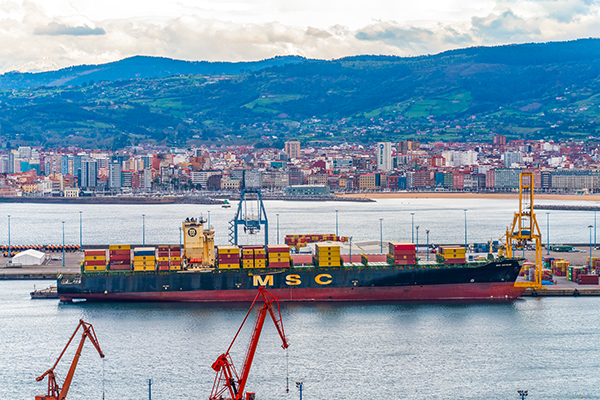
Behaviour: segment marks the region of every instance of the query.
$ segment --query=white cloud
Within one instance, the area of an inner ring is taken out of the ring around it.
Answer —
[[[600,13],[597,0],[483,0],[425,0],[408,4],[390,0],[376,0],[355,3],[349,8],[346,0],[292,2],[287,0],[212,0],[165,2],[147,1],[142,4],[137,1],[105,0],[98,2],[75,0],[46,0],[43,4],[37,0],[5,0],[0,5],[0,71],[109,62],[137,54],[161,56],[191,60],[230,61],[255,60],[281,55],[296,54],[312,58],[332,59],[350,55],[367,54],[420,55],[473,45],[573,39],[580,37],[600,36]]]

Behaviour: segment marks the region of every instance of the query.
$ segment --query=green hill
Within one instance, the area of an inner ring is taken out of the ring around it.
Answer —
[[[289,136],[303,140],[346,140],[353,141],[396,140],[414,136],[422,140],[489,140],[492,134],[501,133],[513,138],[543,138],[587,140],[596,136],[600,109],[600,39],[583,39],[575,41],[461,49],[434,55],[408,58],[385,56],[359,56],[330,61],[300,59],[282,60],[276,65],[219,73],[183,74],[167,77],[129,79],[137,68],[130,58],[120,74],[115,66],[105,78],[70,86],[60,85],[53,76],[55,86],[1,91],[0,96],[0,121],[3,135],[14,143],[42,144],[47,146],[73,144],[88,147],[117,147],[128,143],[151,142],[183,145],[196,142],[250,142],[283,140]],[[144,68],[144,77],[152,73],[152,67]]]

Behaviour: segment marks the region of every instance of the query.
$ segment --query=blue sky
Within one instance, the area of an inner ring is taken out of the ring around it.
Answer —
[[[504,1],[482,0],[371,0],[367,1],[315,0],[189,0],[167,1],[143,0],[105,0],[92,2],[88,0],[0,0],[0,72],[14,70],[33,71],[63,68],[71,65],[104,63],[139,54],[161,56],[189,60],[229,61],[256,60],[282,55],[300,55],[312,58],[330,59],[359,54],[386,54],[406,56],[438,53],[445,50],[470,46],[566,40],[600,36],[600,0],[514,0]]]

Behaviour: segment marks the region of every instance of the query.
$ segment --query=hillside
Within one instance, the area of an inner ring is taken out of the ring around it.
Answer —
[[[30,74],[29,82],[54,82],[35,88],[0,92],[0,120],[3,136],[15,143],[42,144],[48,146],[73,144],[88,147],[116,147],[148,141],[158,143],[182,145],[201,142],[279,141],[291,137],[307,140],[350,140],[354,141],[393,140],[411,137],[421,140],[489,140],[492,134],[501,133],[513,138],[589,139],[597,136],[600,108],[600,39],[583,39],[578,41],[461,49],[423,57],[357,56],[330,61],[281,58],[263,61],[263,67],[222,66],[218,74],[179,72],[170,77],[159,77],[170,72],[164,65],[165,59],[144,59],[142,67],[129,58],[121,67],[112,66],[92,84],[81,76],[69,80],[83,79],[80,85],[62,86],[58,75]],[[153,62],[163,65],[153,74]],[[140,77],[132,80],[138,70]]]

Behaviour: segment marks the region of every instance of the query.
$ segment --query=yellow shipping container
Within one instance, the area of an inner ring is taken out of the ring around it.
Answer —
[[[340,251],[340,246],[336,245],[332,245],[326,244],[328,245],[322,244],[317,244],[316,247],[317,251]]]
[[[158,261],[169,261],[169,257],[158,257]]]
[[[106,260],[106,256],[85,256],[84,260],[87,261],[95,261]]]
[[[341,265],[341,264],[338,260],[337,262],[333,261],[325,262],[320,262],[319,260],[319,267],[340,267]]]
[[[86,265],[83,269],[87,272],[94,271],[106,271],[106,265],[102,265],[96,266],[97,265],[91,266]]]
[[[109,250],[129,250],[131,249],[131,245],[109,245]]]
[[[253,260],[242,260],[242,267],[245,268],[253,268],[254,266],[255,265]]]
[[[217,246],[217,253],[220,254],[239,254],[240,249],[239,248],[238,246]]]
[[[266,267],[266,260],[254,260],[254,264],[255,268],[262,268]]]
[[[149,256],[134,256],[133,258],[134,262],[137,261],[155,261],[156,259],[156,257],[155,256],[151,256],[147,255]]]
[[[175,263],[177,264],[171,264],[170,266],[170,270],[181,270],[182,268],[180,263]]]
[[[155,261],[153,260],[148,260],[142,261],[134,260],[134,266],[138,265],[139,266],[155,265]]]
[[[242,249],[242,254],[245,255],[252,255],[254,253],[253,250],[254,249]]]
[[[273,253],[268,253],[268,257],[271,258],[276,258],[289,257],[289,252],[275,252]]]
[[[153,265],[136,265],[134,264],[133,270],[136,271],[153,271],[155,270],[155,266]]]
[[[240,264],[236,263],[221,263],[218,265],[219,269],[236,269],[240,268]]]
[[[172,257],[169,259],[173,262],[174,261],[178,262],[181,261],[181,257],[177,256],[176,257]]]
[[[262,254],[262,255],[266,254],[266,253],[265,249],[253,249],[255,255],[256,254]]]

